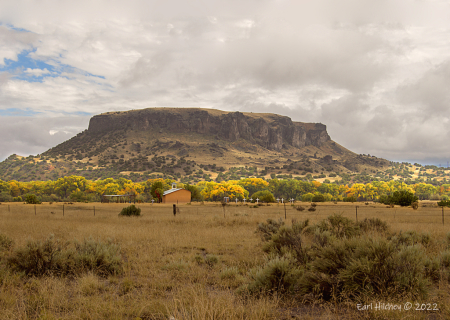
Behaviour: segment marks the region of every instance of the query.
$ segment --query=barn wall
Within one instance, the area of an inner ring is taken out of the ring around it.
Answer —
[[[187,190],[183,189],[179,190],[163,196],[163,203],[178,203],[186,203],[191,202],[191,192]]]

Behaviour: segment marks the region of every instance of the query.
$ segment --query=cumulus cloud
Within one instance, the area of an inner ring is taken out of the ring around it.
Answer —
[[[359,153],[369,153],[395,160],[440,161],[450,155],[441,145],[447,136],[450,64],[447,53],[450,49],[450,7],[448,1],[440,0],[411,1],[407,0],[316,0],[181,1],[107,0],[67,2],[52,0],[42,3],[19,0],[0,4],[0,110],[16,109],[34,111],[37,119],[55,119],[63,117],[70,124],[67,114],[92,113],[163,106],[186,107],[205,107],[254,112],[275,112],[290,116],[296,121],[321,122],[327,125],[331,137],[339,143]],[[44,126],[41,137],[50,144],[74,130]],[[19,55],[25,53],[28,60],[42,63],[12,68],[10,61],[20,62]],[[7,119],[20,126],[25,126],[24,118]],[[10,145],[0,145],[6,155],[13,152]],[[21,74],[40,78],[33,82]]]

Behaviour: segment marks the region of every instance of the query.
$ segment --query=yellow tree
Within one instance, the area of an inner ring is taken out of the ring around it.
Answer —
[[[247,178],[236,181],[235,185],[236,183],[246,189],[249,193],[250,194],[267,189],[269,185],[269,183],[263,179],[259,178]]]
[[[365,193],[365,185],[360,183],[355,183],[351,188],[352,191],[350,192],[357,198],[365,198],[366,194]]]
[[[248,191],[244,189],[241,185],[235,184],[235,181],[230,181],[226,182],[219,183],[213,182],[207,182],[205,188],[201,191],[201,195],[206,199],[218,201],[223,199],[223,197],[229,197],[231,200],[236,198],[241,199],[248,197],[249,193]]]

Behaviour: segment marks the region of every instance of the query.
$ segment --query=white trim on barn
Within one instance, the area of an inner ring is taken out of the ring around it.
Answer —
[[[171,190],[164,191],[163,195],[166,195],[179,190],[182,190],[182,188],[172,188],[174,189],[169,189]]]

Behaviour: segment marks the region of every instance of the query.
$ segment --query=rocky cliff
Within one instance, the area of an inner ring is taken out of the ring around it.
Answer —
[[[147,109],[108,113],[98,115],[91,118],[88,133],[98,133],[117,130],[138,130],[151,132],[195,133],[215,136],[222,140],[235,141],[241,139],[258,144],[268,149],[279,150],[288,145],[299,148],[309,145],[320,146],[330,139],[325,125],[318,123],[309,123],[293,122],[289,117],[272,114],[266,114],[231,112],[227,112],[211,109],[187,108],[151,108]]]

